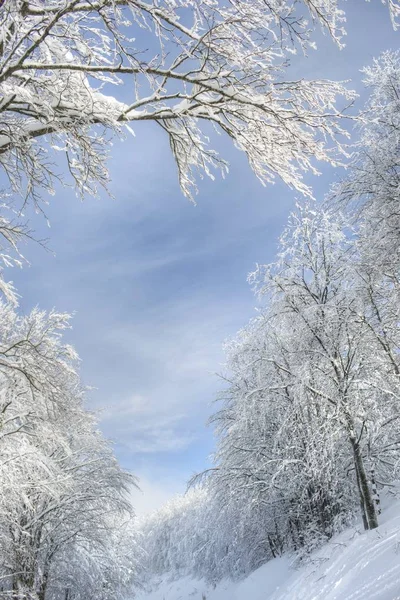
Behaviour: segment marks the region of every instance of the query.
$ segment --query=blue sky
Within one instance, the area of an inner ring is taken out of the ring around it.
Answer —
[[[255,263],[273,261],[277,240],[297,196],[281,183],[265,188],[255,178],[242,155],[225,139],[220,140],[220,148],[231,163],[229,178],[200,182],[197,207],[189,203],[181,194],[167,140],[157,126],[141,123],[135,127],[136,136],[114,144],[110,166],[114,199],[78,201],[71,190],[60,190],[47,212],[52,226],[47,232],[54,255],[34,246],[24,250],[32,266],[9,274],[22,296],[21,309],[27,311],[36,305],[76,313],[68,339],[77,349],[83,361],[81,369],[84,382],[95,387],[88,399],[88,408],[101,410],[101,428],[115,443],[115,451],[123,466],[140,476],[143,493],[133,495],[139,514],[155,508],[175,493],[184,491],[187,479],[194,473],[207,467],[213,447],[212,431],[205,426],[208,416],[215,410],[214,399],[221,384],[214,373],[224,371],[222,344],[254,315],[255,300],[245,280]],[[392,30],[387,10],[379,1],[347,0],[347,47],[340,52],[328,37],[318,36],[318,50],[295,60],[294,69],[305,78],[353,79],[352,87],[362,93],[360,70],[383,50],[399,48],[398,35]],[[326,167],[320,177],[310,179],[317,197],[322,197],[333,180],[342,173]],[[43,225],[37,220],[37,228],[43,233]]]

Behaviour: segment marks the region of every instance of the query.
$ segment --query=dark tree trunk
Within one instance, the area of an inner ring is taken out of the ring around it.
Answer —
[[[375,469],[373,465],[370,470],[371,476],[371,484],[373,499],[376,509],[377,514],[380,515],[381,513],[380,498],[375,477]]]
[[[360,446],[353,432],[350,432],[350,442],[352,447],[359,493],[360,493],[360,501],[363,508],[363,520],[365,529],[373,529],[378,527],[378,520],[376,508],[369,484],[366,473]]]
[[[366,515],[364,502],[361,488],[360,483],[359,475],[357,469],[358,468],[355,468],[357,484],[358,488],[360,505],[361,512],[363,521],[364,529],[367,530],[369,529],[368,524],[367,515]]]

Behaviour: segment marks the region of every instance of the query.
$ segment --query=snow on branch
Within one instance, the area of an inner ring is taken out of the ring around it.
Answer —
[[[287,54],[313,46],[309,25],[295,2],[275,0],[234,0],[228,4],[193,0],[168,1],[161,4],[136,0],[101,0],[89,3],[76,0],[53,0],[49,2],[11,0],[3,5],[0,15],[0,90],[1,96],[0,159],[14,190],[20,192],[26,177],[30,196],[37,187],[51,190],[53,175],[47,152],[38,138],[46,136],[51,146],[67,153],[69,169],[80,193],[96,193],[98,184],[107,186],[107,172],[103,164],[107,154],[107,138],[105,132],[91,126],[98,125],[121,134],[126,123],[149,119],[160,125],[169,137],[183,192],[192,199],[198,174],[212,175],[215,170],[226,171],[227,164],[213,149],[202,125],[206,121],[226,133],[247,156],[252,169],[263,183],[271,183],[277,175],[289,185],[307,195],[311,192],[301,179],[306,170],[316,171],[313,159],[335,163],[343,152],[336,140],[347,133],[340,125],[341,114],[337,106],[337,99],[344,98],[344,106],[355,98],[342,84],[325,81],[285,81],[283,75]],[[303,0],[313,19],[319,21],[340,45],[342,40],[344,15],[334,0]],[[130,98],[122,85],[129,80]]]

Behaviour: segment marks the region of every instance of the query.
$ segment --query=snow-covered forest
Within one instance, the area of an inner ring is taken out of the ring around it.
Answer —
[[[240,581],[273,559],[291,557],[304,562],[343,531],[360,521],[365,530],[376,530],[382,521],[382,500],[395,495],[400,477],[400,53],[394,47],[369,62],[361,74],[367,101],[362,103],[349,82],[293,76],[290,59],[300,55],[298,70],[315,48],[315,37],[323,33],[340,51],[346,40],[346,3],[339,0],[92,0],[3,0],[0,4],[0,163],[2,172],[0,214],[0,598],[18,600],[131,600],[155,578],[192,578],[213,586],[224,580]],[[187,491],[144,519],[135,519],[133,490],[141,481],[120,465],[95,413],[88,410],[88,397],[97,394],[81,376],[79,356],[69,342],[72,315],[54,309],[25,311],[10,275],[11,267],[24,267],[28,262],[24,247],[52,244],[33,231],[32,214],[47,219],[47,209],[63,185],[83,200],[113,188],[106,163],[118,139],[133,140],[137,121],[160,127],[169,144],[182,192],[190,201],[201,194],[203,177],[229,176],[228,161],[221,153],[217,133],[243,153],[256,177],[267,187],[280,180],[293,191],[293,207],[271,264],[257,264],[248,279],[258,305],[256,316],[225,344],[225,359],[215,411],[209,420],[216,436],[212,466],[192,477]],[[325,165],[335,166],[337,175],[321,197],[316,197],[308,175],[318,175]],[[385,1],[385,18],[395,31],[400,25],[400,2]]]
[[[258,266],[248,279],[263,303],[258,315],[226,345],[227,372],[218,410],[211,418],[218,439],[213,468],[192,480],[192,491],[149,518],[144,525],[144,542],[150,561],[150,571],[159,574],[170,572],[216,582],[224,578],[243,578],[268,560],[290,551],[306,556],[360,516],[366,530],[377,528],[380,518],[380,494],[399,478],[400,456],[399,419],[399,268],[398,261],[399,219],[400,53],[386,53],[365,70],[365,83],[370,89],[370,99],[363,114],[359,144],[346,177],[332,188],[324,203],[302,202],[290,216],[281,238],[275,263]]]

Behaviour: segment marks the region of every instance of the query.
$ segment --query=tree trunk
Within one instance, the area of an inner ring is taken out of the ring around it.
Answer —
[[[367,530],[369,529],[368,525],[368,521],[365,509],[364,501],[362,492],[360,484],[359,474],[358,473],[357,468],[355,468],[356,478],[359,495],[360,507],[363,521],[364,529]]]
[[[376,509],[377,514],[380,515],[381,513],[380,497],[375,476],[375,469],[373,465],[370,470],[371,476],[371,484],[373,499]]]
[[[364,510],[363,520],[365,529],[373,529],[378,527],[378,519],[375,505],[369,485],[364,465],[364,463],[359,443],[357,441],[353,431],[350,431],[350,442],[352,446],[355,466],[358,486],[360,496],[360,500]]]

